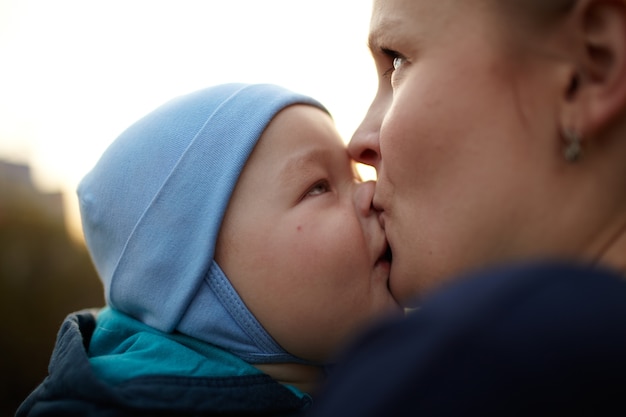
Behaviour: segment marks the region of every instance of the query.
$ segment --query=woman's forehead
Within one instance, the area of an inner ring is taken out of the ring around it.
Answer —
[[[459,12],[469,10],[477,11],[485,9],[485,5],[496,0],[374,0],[373,5],[370,23],[370,29],[383,30],[387,29],[400,22],[409,22],[412,24],[426,23],[431,22],[442,23],[455,16],[468,18],[468,16]]]
[[[431,32],[453,32],[460,26],[465,26],[473,16],[478,19],[485,7],[476,7],[492,0],[374,0],[369,31],[369,46],[374,50],[399,37],[418,36]],[[464,25],[458,24],[461,19]]]

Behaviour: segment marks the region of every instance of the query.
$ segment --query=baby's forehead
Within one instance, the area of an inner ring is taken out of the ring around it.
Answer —
[[[247,164],[265,165],[265,169],[284,176],[301,174],[303,170],[326,164],[330,161],[345,157],[347,153],[347,148],[336,129],[332,118],[326,111],[314,106],[303,104],[295,104],[285,108],[278,113],[268,125],[261,136]]]

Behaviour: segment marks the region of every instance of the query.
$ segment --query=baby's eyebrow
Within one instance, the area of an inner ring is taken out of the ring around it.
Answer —
[[[331,156],[331,152],[328,150],[317,148],[313,148],[294,154],[287,158],[279,172],[279,177],[287,182],[291,182],[298,178],[298,174],[301,174],[303,171],[310,170],[313,166],[322,164],[326,161],[330,160]]]

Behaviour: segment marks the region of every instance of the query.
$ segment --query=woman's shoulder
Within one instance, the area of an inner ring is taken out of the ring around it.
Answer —
[[[495,268],[471,274],[424,299],[420,306],[405,318],[381,324],[367,332],[344,353],[324,389],[318,415],[326,415],[325,410],[338,411],[337,407],[357,407],[355,415],[374,416],[384,411],[392,415],[414,415],[436,411],[438,416],[457,415],[473,409],[481,409],[480,415],[540,415],[578,414],[583,410],[596,412],[618,404],[623,411],[623,391],[626,387],[626,281],[618,272],[592,266],[558,262],[543,262]]]

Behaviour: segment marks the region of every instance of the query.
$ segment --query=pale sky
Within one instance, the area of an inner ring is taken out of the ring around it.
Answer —
[[[375,93],[377,76],[366,44],[372,0],[0,0],[0,159],[31,164],[36,184],[45,191],[62,191],[66,193],[70,213],[76,210],[74,191],[81,178],[95,163],[108,144],[133,122],[172,97],[222,82],[273,82],[315,97],[324,103],[332,113],[340,133],[348,140],[364,115]]]

